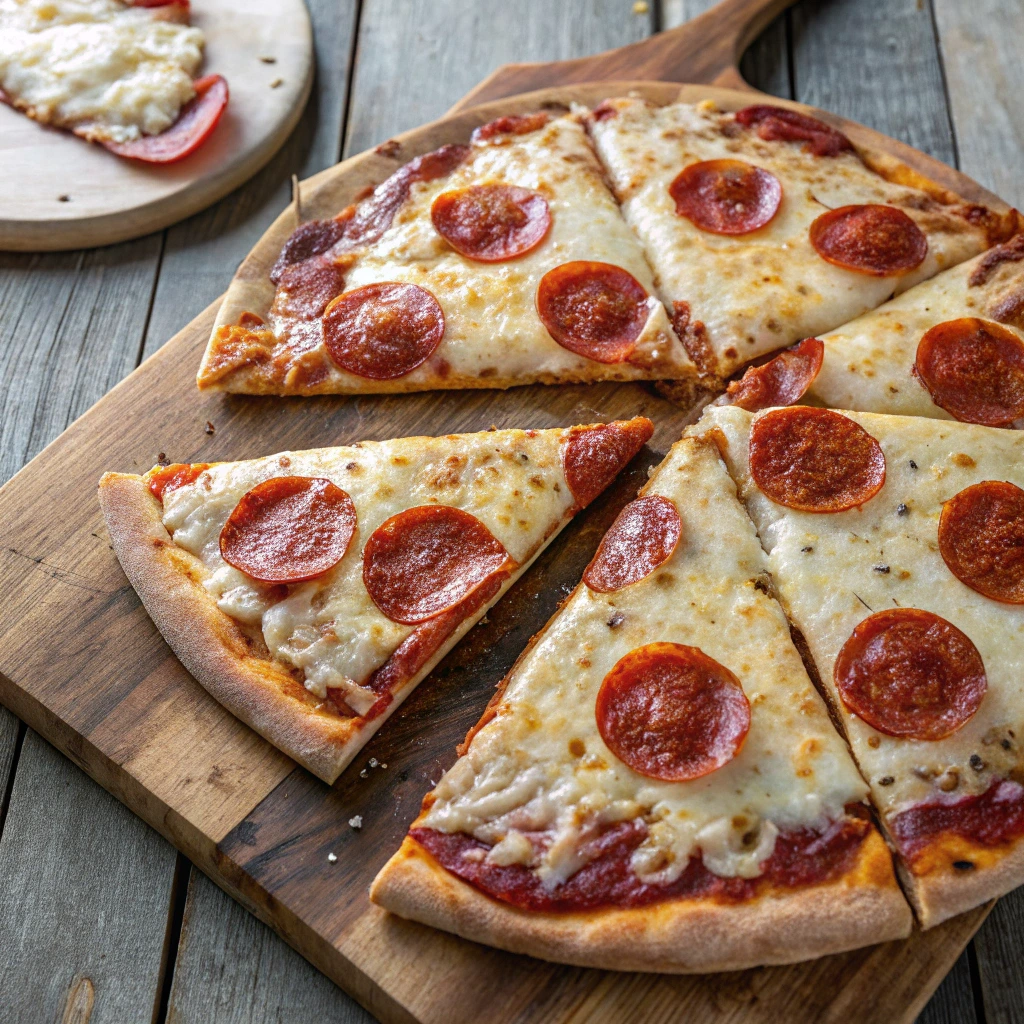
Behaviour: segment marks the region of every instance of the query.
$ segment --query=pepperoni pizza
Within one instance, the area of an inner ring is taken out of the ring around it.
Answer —
[[[403,165],[363,201],[331,219],[301,223],[283,247],[268,279],[249,279],[244,268],[229,290],[199,371],[198,386],[236,392],[286,394],[400,392],[443,388],[506,387],[518,384],[695,377],[695,368],[671,328],[640,245],[622,218],[584,130],[576,117],[539,114],[503,118],[478,129],[468,145],[448,145]]]
[[[865,806],[867,790],[802,663],[781,608],[769,593],[768,560],[713,443],[685,437],[613,524],[574,593],[521,657],[461,749],[462,756],[428,796],[403,845],[375,879],[370,898],[391,911],[501,948],[570,963],[616,969],[697,972],[790,962],[908,935],[912,917],[897,885],[889,853]]]
[[[825,123],[790,109],[759,104],[733,113],[719,111],[712,103],[657,106],[637,98],[606,100],[587,117],[589,128],[626,219],[643,244],[680,338],[704,375],[722,379],[756,357],[841,325],[898,293],[1006,238],[1017,226],[1016,213],[1001,217],[984,207],[968,204],[901,165],[890,165],[858,152],[844,135]]]
[[[718,442],[769,555],[767,564],[784,607],[803,636],[899,857],[901,871],[923,927],[928,927],[1024,883],[1024,473],[1024,434],[979,425],[792,406],[753,414],[739,408],[710,409],[694,430]]]
[[[230,711],[321,778],[331,783],[366,741],[440,659],[526,569],[566,522],[599,494],[651,436],[651,421],[638,418],[604,425],[544,430],[507,430],[432,438],[413,438],[283,454],[246,462],[157,466],[144,475],[107,474],[100,483],[100,501],[117,556],[154,621],[185,667]]]
[[[1018,235],[1007,243],[919,285],[873,311],[822,337],[824,359],[807,395],[810,402],[838,408],[949,419],[1001,427],[1024,426],[1024,235]]]

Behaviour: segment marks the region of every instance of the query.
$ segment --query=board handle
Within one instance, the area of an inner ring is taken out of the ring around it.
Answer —
[[[752,89],[739,72],[738,63],[744,51],[779,13],[792,4],[793,0],[722,0],[710,10],[673,29],[658,33],[644,40],[592,56],[557,62],[510,64],[500,67],[455,105],[451,113],[477,104],[547,87],[580,82],[646,80],[712,84],[737,88]]]

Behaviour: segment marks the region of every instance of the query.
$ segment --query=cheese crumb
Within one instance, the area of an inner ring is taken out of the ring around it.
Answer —
[[[332,864],[336,863],[337,859],[336,853],[330,852],[327,857],[328,862]]]
[[[348,823],[353,829],[358,830],[362,828],[363,820],[361,815],[356,815],[349,819]]]

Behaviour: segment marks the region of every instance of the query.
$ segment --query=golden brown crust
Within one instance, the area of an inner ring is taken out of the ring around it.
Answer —
[[[185,668],[229,711],[323,780],[332,782],[368,737],[358,729],[359,720],[343,717],[326,702],[316,701],[295,677],[269,659],[235,621],[221,611],[201,583],[207,572],[199,559],[174,545],[162,522],[159,505],[140,476],[107,473],[99,486],[100,503],[116,554],[130,582],[161,633]]]
[[[725,903],[709,899],[677,900],[645,907],[562,914],[528,912],[494,900],[446,871],[417,843],[409,837],[373,881],[369,898],[393,913],[459,934],[467,939],[553,961],[606,969],[688,973],[737,970],[759,965],[790,963],[908,936],[912,923],[911,911],[895,883],[888,851],[880,836],[873,830],[864,844],[857,866],[839,881],[806,888],[780,891],[742,903]]]
[[[930,928],[952,917],[1005,894],[1024,883],[1024,838],[996,847],[983,847],[963,837],[946,833],[938,836],[916,856],[911,866],[902,861],[898,864],[900,877],[916,912],[922,928]]]
[[[220,610],[202,584],[207,572],[199,559],[175,545],[162,523],[160,507],[141,476],[107,473],[100,482],[99,499],[116,555],[151,618],[186,669],[229,711],[324,781],[332,784],[349,762],[410,693],[488,610],[502,597],[569,520],[564,517],[523,565],[508,577],[492,599],[461,623],[415,675],[400,685],[387,708],[371,720],[341,716],[329,701],[321,701],[307,691],[300,680],[268,657],[260,638],[247,635],[237,622]]]

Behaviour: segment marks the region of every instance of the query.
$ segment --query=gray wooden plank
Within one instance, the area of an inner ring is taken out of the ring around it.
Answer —
[[[22,255],[0,254],[0,372],[0,480],[5,480],[135,366],[151,299],[160,239],[151,237],[83,253]]]
[[[148,1024],[153,1018],[162,967],[162,956],[175,854],[165,841],[30,730],[25,738],[0,847],[0,946],[3,950],[3,1019],[24,1024],[73,1020],[99,1024]],[[65,1016],[73,1006],[80,1014]]]
[[[792,85],[789,72],[788,14],[784,12],[772,22],[744,54],[740,64],[741,72],[750,85],[767,93],[786,98],[792,98]],[[718,0],[663,0],[661,12],[661,26],[666,29],[675,27],[713,7]]]
[[[474,3],[431,0],[364,0],[357,48],[352,103],[345,148],[347,155],[362,151],[398,133],[436,118],[502,63],[561,59],[595,53],[645,38],[653,28],[653,4],[641,13],[634,13],[631,0],[520,0],[478,0]]]
[[[946,162],[953,163],[955,154],[943,86],[942,73],[930,10],[926,0],[804,0],[791,10],[795,98],[876,128]]]
[[[961,170],[1019,208],[1024,206],[1024,178],[1020,171],[1024,134],[1024,111],[1019,100],[1024,88],[1024,66],[1021,62],[1019,40],[1024,23],[1024,4],[1019,0],[933,0],[936,25],[944,64],[949,103]]]
[[[290,199],[290,177],[296,173],[301,179],[338,161],[341,149],[342,127],[347,96],[348,74],[358,5],[357,0],[306,0],[313,25],[317,69],[311,98],[297,127],[281,150],[256,177],[211,208],[169,229],[143,354],[148,356],[190,321],[225,290],[237,266]]]
[[[167,1024],[270,1024],[275,1021],[290,1024],[371,1024],[374,1019],[247,911],[237,904],[198,871],[193,869],[182,927],[178,956],[168,1007]],[[209,942],[210,935],[217,935],[217,943]]]
[[[918,1017],[915,1024],[984,1024],[977,1018],[972,986],[969,950],[965,950],[949,973],[936,990],[932,998]]]
[[[1019,889],[1000,899],[976,935],[974,941],[986,1024],[1020,1024],[1024,1019],[1024,973],[1021,969],[1021,952],[1024,948],[1024,889]]]

